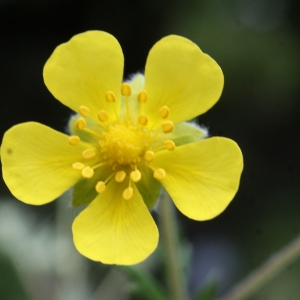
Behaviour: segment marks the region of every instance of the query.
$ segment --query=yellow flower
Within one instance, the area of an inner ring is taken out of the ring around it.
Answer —
[[[207,131],[191,123],[181,123],[204,113],[216,103],[223,89],[223,74],[216,62],[189,40],[179,36],[167,36],[154,45],[148,56],[145,69],[145,76],[139,74],[122,83],[124,59],[120,45],[114,37],[107,33],[99,31],[89,31],[75,36],[68,42],[57,47],[44,66],[44,81],[50,92],[62,103],[78,113],[70,121],[70,137],[38,123],[30,122],[14,126],[5,133],[1,149],[4,180],[15,197],[28,204],[39,205],[52,201],[73,186],[73,206],[88,205],[76,218],[72,226],[75,245],[79,252],[90,259],[110,264],[134,264],[143,260],[153,252],[158,242],[158,231],[149,211],[157,200],[161,185],[167,190],[179,210],[188,217],[197,220],[207,220],[215,217],[227,207],[237,191],[243,164],[241,151],[234,141],[221,137],[207,138]]]

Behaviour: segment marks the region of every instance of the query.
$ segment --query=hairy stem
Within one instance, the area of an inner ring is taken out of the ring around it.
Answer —
[[[178,234],[175,211],[174,206],[168,194],[164,190],[160,204],[160,227],[165,255],[166,268],[170,294],[172,300],[187,300],[186,290],[183,277],[178,250]]]
[[[230,290],[223,296],[218,300],[240,300],[247,299],[260,289],[262,286],[268,282],[288,265],[295,260],[300,257],[300,235],[296,239],[273,255],[269,259],[242,281]]]

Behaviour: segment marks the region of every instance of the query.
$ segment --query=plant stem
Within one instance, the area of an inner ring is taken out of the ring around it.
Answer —
[[[240,300],[247,299],[260,289],[261,287],[269,281],[289,264],[296,259],[300,257],[300,236],[299,236],[289,244],[269,258],[266,262],[253,272],[246,278],[234,287],[218,300]]]
[[[178,234],[175,211],[174,206],[168,194],[164,190],[160,204],[160,227],[165,255],[166,269],[170,295],[170,299],[175,300],[185,300],[187,299],[182,270],[180,263],[180,258],[178,254]]]

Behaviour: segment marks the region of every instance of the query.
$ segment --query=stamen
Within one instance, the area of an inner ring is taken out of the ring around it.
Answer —
[[[155,155],[153,151],[149,150],[147,150],[144,155],[144,157],[147,162],[151,162],[154,161],[155,157]]]
[[[133,196],[133,188],[129,186],[129,187],[124,190],[123,193],[123,198],[126,200],[130,200]]]
[[[82,130],[84,130],[84,131],[96,136],[100,138],[102,137],[100,134],[92,130],[87,128],[83,128]]]
[[[121,94],[126,97],[126,117],[127,121],[130,121],[129,103],[129,99],[128,98],[132,93],[131,87],[128,83],[124,82],[123,84],[122,82],[121,89]]]
[[[90,112],[90,109],[87,107],[82,105],[82,106],[79,107],[79,113],[83,116],[88,116]]]
[[[146,103],[148,99],[148,92],[144,90],[143,90],[139,92],[138,95],[138,102],[141,103]]]
[[[140,115],[138,118],[138,123],[142,126],[146,126],[148,122],[148,120],[147,116],[143,115]]]
[[[76,170],[81,170],[86,166],[82,163],[80,162],[76,162],[72,164],[72,167]]]
[[[75,136],[70,136],[69,139],[69,144],[73,146],[77,145],[80,141],[80,138],[79,137],[74,135]]]
[[[126,177],[126,172],[122,170],[123,171],[118,171],[115,176],[116,183],[117,182],[123,182]]]
[[[94,171],[91,167],[87,166],[83,168],[82,171],[82,176],[85,178],[89,178],[93,177],[94,173]]]
[[[123,96],[128,97],[130,96],[132,92],[131,87],[128,83],[124,82],[123,84],[122,82],[121,89],[121,93]]]
[[[93,170],[95,170],[95,169],[104,165],[108,164],[107,160],[106,162],[102,162],[93,166],[92,167]]]
[[[173,131],[174,127],[174,123],[171,121],[163,121],[161,125],[162,131],[165,133],[169,133]]]
[[[99,121],[104,122],[108,121],[109,117],[108,113],[104,110],[100,110],[98,113],[98,117]]]
[[[136,169],[137,170],[132,171],[130,174],[130,178],[133,182],[137,182],[140,181],[140,180],[142,176],[140,171]]]
[[[170,151],[173,151],[175,148],[175,143],[171,140],[165,140],[164,143],[165,148]]]
[[[89,159],[91,159],[95,157],[96,155],[96,153],[94,149],[87,149],[83,151],[82,154],[83,157],[88,160]]]
[[[159,113],[161,117],[161,118],[165,119],[169,116],[170,110],[168,107],[169,106],[163,106],[159,109]]]
[[[86,126],[86,122],[84,118],[80,117],[81,118],[78,118],[75,124],[76,128],[79,130],[83,130]]]
[[[105,191],[106,187],[106,186],[105,182],[101,181],[100,181],[96,184],[95,188],[98,193],[103,193]]]
[[[106,101],[110,103],[114,103],[116,101],[116,97],[114,93],[111,91],[107,91],[105,95]]]
[[[166,173],[164,169],[160,168],[156,170],[155,171],[153,175],[154,177],[155,178],[160,181],[161,180],[162,180],[166,177]]]

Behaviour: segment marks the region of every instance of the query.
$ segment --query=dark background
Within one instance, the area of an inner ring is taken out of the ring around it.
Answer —
[[[62,105],[47,91],[42,78],[43,65],[56,46],[68,40],[77,33],[92,29],[104,30],[114,35],[122,46],[125,58],[125,77],[137,71],[143,71],[148,51],[156,41],[169,34],[177,34],[189,38],[216,60],[223,70],[225,78],[224,92],[219,102],[206,114],[198,118],[199,123],[208,127],[212,136],[219,135],[234,139],[243,151],[245,165],[238,193],[226,211],[216,219],[206,222],[196,222],[188,219],[178,213],[183,234],[193,246],[190,288],[192,293],[212,276],[220,279],[219,293],[223,292],[300,233],[300,162],[299,158],[300,92],[300,2],[296,0],[209,0],[167,1],[151,0],[147,1],[129,0],[120,1],[0,0],[0,65],[1,75],[0,86],[1,120],[0,124],[1,136],[10,127],[18,123],[33,120],[63,131],[70,115],[70,110]],[[298,261],[256,295],[253,299],[297,299],[299,292],[300,265]],[[55,203],[40,207],[30,207],[39,220],[54,218]],[[0,187],[1,196],[6,199],[11,195],[2,180]],[[16,285],[14,279],[8,279],[8,285]],[[5,201],[18,201],[12,198]],[[4,259],[6,265],[11,262]]]

